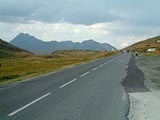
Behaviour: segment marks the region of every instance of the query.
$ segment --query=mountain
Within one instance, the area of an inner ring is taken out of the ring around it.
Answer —
[[[142,52],[146,52],[149,48],[157,48],[155,49],[160,50],[160,36],[155,36],[157,37],[150,38],[146,40],[138,42],[126,48],[127,49],[134,51]]]
[[[22,57],[23,56],[27,56],[32,54],[32,53],[26,50],[16,47],[12,45],[7,42],[4,41],[0,39],[0,58],[16,57],[18,56],[18,55]]]
[[[87,40],[80,43],[81,42],[75,42],[75,43],[71,41],[64,41],[60,42],[54,41],[46,42],[36,38],[35,37],[28,34],[21,33],[18,35],[10,42],[11,44],[16,46],[30,51],[37,54],[49,54],[55,51],[60,50],[70,50],[74,49],[87,50],[107,50],[109,51],[116,50],[116,48],[110,45],[111,44],[103,43],[99,43],[91,39],[92,40]]]

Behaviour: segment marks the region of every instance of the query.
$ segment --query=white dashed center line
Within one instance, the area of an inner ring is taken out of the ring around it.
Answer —
[[[99,67],[103,67],[103,64],[102,64],[100,65],[99,66]]]
[[[9,116],[9,117],[14,115],[23,110],[35,103],[46,97],[50,95],[52,93],[48,93],[44,95],[33,101],[22,107],[7,115]]]
[[[90,73],[89,71],[85,73],[80,76],[81,77],[83,77]]]
[[[78,79],[74,79],[61,86],[59,87],[62,88],[66,86],[77,80]]]
[[[98,69],[97,67],[95,68],[93,68],[92,71],[94,71]]]

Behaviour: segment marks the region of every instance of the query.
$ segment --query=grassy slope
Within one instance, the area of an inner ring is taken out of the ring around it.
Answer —
[[[0,58],[0,61],[2,65],[0,69],[0,84],[3,84],[21,80],[35,76],[46,73],[59,70],[70,66],[86,62],[92,60],[100,58],[109,56],[117,53],[115,52],[106,52],[90,51],[74,50],[70,50],[68,51],[58,51],[53,53],[53,54],[45,56],[46,57],[28,56],[30,57],[18,58],[16,57],[11,59],[9,58]]]
[[[0,39],[0,58],[5,58],[20,57],[24,57],[32,55],[32,53],[23,49],[21,49],[10,44]]]
[[[150,38],[148,39],[134,44],[126,48],[127,49],[129,49],[133,51],[144,52],[148,51],[147,50],[147,49],[152,48],[157,48],[158,49],[157,53],[159,53],[160,54],[159,50],[160,51],[160,41],[159,43],[156,41],[160,40],[160,36],[156,36],[158,37]]]

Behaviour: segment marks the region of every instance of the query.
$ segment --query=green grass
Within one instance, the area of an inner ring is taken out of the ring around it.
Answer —
[[[148,56],[160,56],[160,52],[146,52],[142,53],[143,55]]]
[[[62,69],[67,68],[71,66],[83,63],[88,61],[97,59],[105,57],[112,55],[117,54],[117,52],[107,52],[89,51],[83,51],[77,50],[79,51],[74,50],[72,51],[63,51],[51,54],[51,55],[40,57],[31,56],[27,57],[13,58],[0,58],[1,67],[0,68],[0,84],[5,84],[13,82],[22,80],[36,76],[50,72],[56,71]]]
[[[2,76],[2,80],[4,80],[15,79],[19,77],[19,75],[7,75],[5,76],[6,75]]]
[[[2,50],[0,50],[0,58],[7,58],[15,56],[13,55],[15,54],[13,54],[10,52]]]

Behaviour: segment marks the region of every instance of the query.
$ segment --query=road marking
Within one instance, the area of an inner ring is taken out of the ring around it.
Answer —
[[[44,95],[33,101],[22,107],[7,115],[10,117],[25,109],[35,103],[46,97],[50,95],[52,93],[48,93]]]
[[[125,90],[123,88],[122,100],[122,101],[126,101],[127,97]]]
[[[62,88],[64,87],[77,80],[78,79],[74,79],[61,86],[59,87]]]
[[[93,68],[92,71],[94,71],[98,69],[97,67],[95,68]]]
[[[106,63],[109,63],[117,59],[113,59],[111,60],[110,60]]]
[[[90,73],[89,71],[85,73],[80,76],[81,77],[83,77]]]
[[[102,64],[100,65],[99,66],[99,67],[103,67],[103,64]]]
[[[129,66],[127,64],[126,68],[127,70]]]
[[[121,55],[117,57],[106,62],[103,64],[107,64],[115,60],[116,60],[121,57]]]

